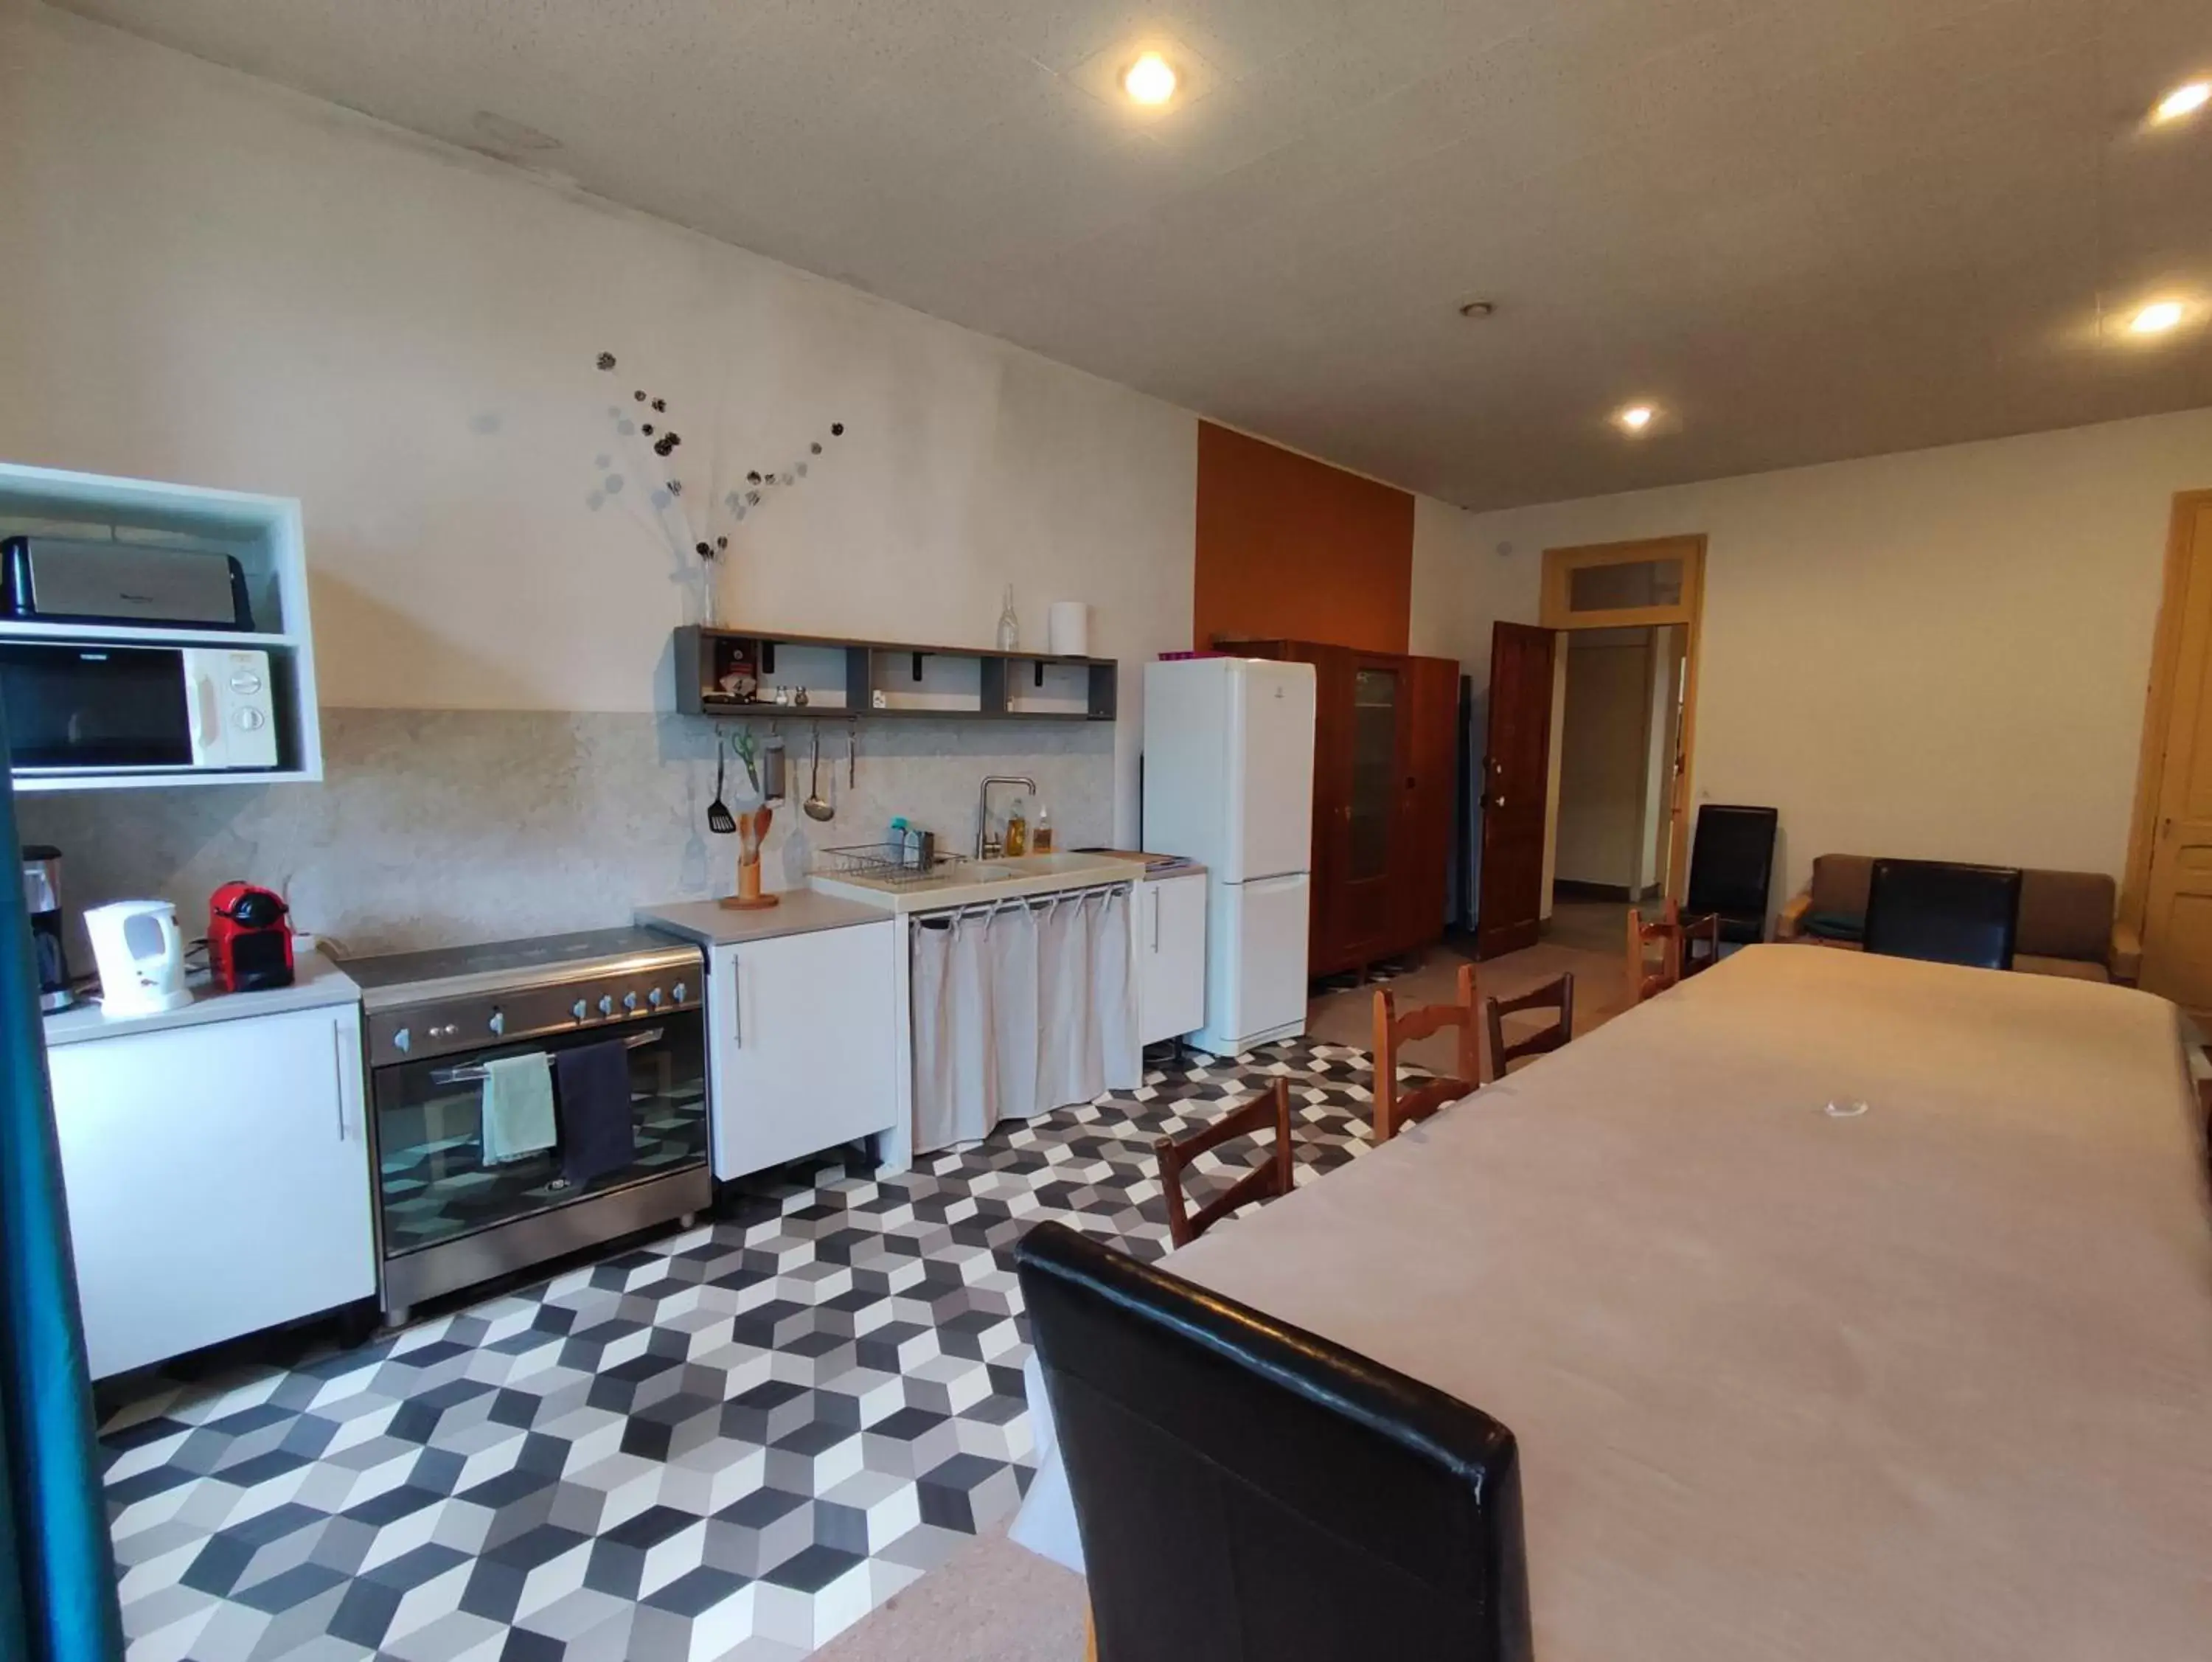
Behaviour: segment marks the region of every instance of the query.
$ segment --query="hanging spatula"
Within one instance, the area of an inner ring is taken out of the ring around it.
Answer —
[[[720,834],[733,834],[738,829],[734,816],[723,800],[726,758],[726,744],[722,735],[717,732],[717,776],[714,794],[708,810],[708,823],[711,831]]]

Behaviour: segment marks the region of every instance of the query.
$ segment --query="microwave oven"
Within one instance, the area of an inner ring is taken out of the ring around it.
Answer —
[[[276,769],[280,758],[269,654],[262,650],[71,642],[0,642],[0,685],[15,770],[20,776],[52,776],[116,771],[179,773]]]

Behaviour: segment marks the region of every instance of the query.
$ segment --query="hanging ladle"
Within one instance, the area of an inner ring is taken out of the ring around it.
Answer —
[[[819,786],[820,760],[819,723],[816,723],[813,734],[811,751],[811,776],[809,794],[802,804],[803,810],[809,818],[818,822],[827,822],[834,817],[834,806],[821,795]]]

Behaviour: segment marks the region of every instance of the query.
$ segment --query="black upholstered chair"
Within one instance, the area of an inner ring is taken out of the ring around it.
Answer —
[[[1517,1452],[1511,1433],[1478,1409],[1341,1348],[1046,1221],[1027,1233],[1016,1251],[1018,1273],[1082,1537],[1099,1662],[1335,1662],[1349,1657],[1460,1659],[1462,1662],[1528,1662],[1531,1647]]]
[[[1879,859],[1874,862],[1865,922],[1864,948],[1867,953],[2003,970],[2012,968],[2022,876],[2020,869],[1920,861]]]
[[[1720,941],[1748,945],[1765,940],[1779,811],[1772,807],[1705,804],[1698,811],[1682,913],[1690,916],[1710,914],[1717,916]]]

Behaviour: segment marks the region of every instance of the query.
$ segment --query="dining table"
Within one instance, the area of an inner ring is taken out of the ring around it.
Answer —
[[[1504,1422],[1520,1446],[1535,1657],[1541,1662],[2200,1662],[2212,1655],[2212,1245],[2203,1137],[2175,1006],[2122,986],[1785,944],[1748,947],[1288,1196],[1223,1223],[1164,1261],[1175,1274],[1443,1390]],[[1080,1536],[1035,1366],[1030,1386],[1041,1466],[1013,1537],[1080,1569]]]

